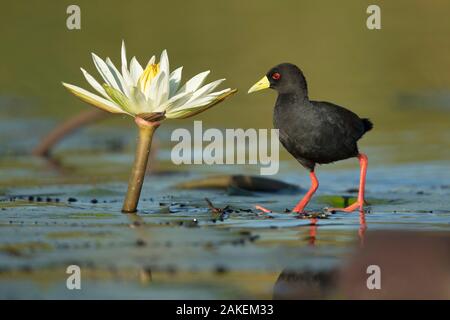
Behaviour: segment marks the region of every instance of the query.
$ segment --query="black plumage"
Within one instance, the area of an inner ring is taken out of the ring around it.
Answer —
[[[355,113],[340,106],[327,102],[309,100],[306,80],[301,70],[293,64],[283,63],[271,69],[266,75],[270,83],[270,87],[278,91],[278,96],[275,106],[273,120],[275,128],[279,129],[280,142],[302,165],[312,171],[316,163],[324,164],[357,156],[359,154],[357,142],[364,134],[372,128],[372,123],[367,119],[358,117]],[[278,80],[272,79],[275,73],[282,75]]]
[[[367,131],[371,130],[373,126],[371,121],[365,118],[361,118],[350,110],[332,103],[319,101],[313,101],[309,99],[308,94],[307,82],[301,70],[295,65],[288,63],[283,63],[274,67],[258,82],[250,89],[248,93],[268,88],[272,88],[278,92],[278,97],[275,105],[273,120],[275,128],[279,129],[279,138],[283,146],[306,168],[310,171],[311,187],[304,197],[294,208],[294,212],[302,213],[320,184],[314,172],[316,164],[324,164],[353,157],[357,157],[360,163],[360,186],[357,201],[346,208],[330,209],[350,212],[358,209],[363,211],[365,182],[368,160],[367,156],[359,152],[357,142]],[[257,207],[264,211],[270,211],[262,207]]]

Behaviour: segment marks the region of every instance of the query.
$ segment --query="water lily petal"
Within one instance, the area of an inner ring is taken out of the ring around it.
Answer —
[[[136,114],[142,113],[149,109],[148,104],[149,104],[144,94],[136,87],[132,87],[131,89],[130,87],[131,97],[132,102],[134,105],[134,109],[136,110]]]
[[[220,96],[227,93],[232,90],[229,88],[226,89],[219,92],[213,93],[193,99],[192,98],[192,97],[183,103],[182,105],[178,104],[177,107],[171,109],[174,111],[178,111],[186,109],[201,107],[207,104],[208,104]],[[195,93],[194,91],[193,96]]]
[[[164,103],[168,100],[170,91],[169,80],[170,71],[169,70],[169,60],[168,55],[166,50],[163,50],[163,51],[160,58],[159,66],[159,72],[161,73],[161,77],[159,79],[160,82],[157,88],[158,92],[157,98],[154,105],[159,106]]]
[[[151,82],[155,77],[158,73],[160,68],[159,64],[155,64],[155,62],[156,58],[154,54],[150,59],[142,73],[139,78],[137,84],[140,89],[144,94],[147,98],[148,97],[149,91],[149,87]]]
[[[168,55],[166,50],[163,50],[160,57],[160,61],[159,63],[161,72],[165,72],[166,75],[169,75],[169,62]]]
[[[201,73],[200,73],[193,77],[185,83],[185,84],[179,91],[181,92],[186,91],[191,92],[197,90],[203,83],[210,72],[209,70]]]
[[[154,107],[153,112],[161,112],[165,110],[160,110],[162,105],[167,101],[169,89],[168,82],[166,73],[161,71],[156,76],[150,84],[148,98],[151,102],[153,107]]]
[[[121,66],[122,76],[127,87],[129,88],[133,86],[133,81],[130,75],[130,73],[128,69],[128,64],[126,54],[126,50],[124,41],[122,41],[121,56],[121,61],[122,65]]]
[[[108,96],[100,83],[97,82],[94,77],[90,75],[87,71],[82,68],[80,68],[83,74],[87,81],[95,90],[101,94],[106,98],[108,98]]]
[[[177,111],[175,110],[171,112],[166,113],[166,117],[169,118],[183,119],[191,117],[205,111],[210,108],[221,102],[233,94],[237,92],[237,89],[226,89],[224,93],[219,96],[218,96],[212,101],[204,106],[198,107],[197,106]]]
[[[166,112],[173,109],[177,109],[179,108],[186,103],[187,103],[192,96],[193,92],[181,92],[183,93],[179,93],[172,97],[164,103],[154,109],[160,112]]]
[[[118,90],[122,90],[121,89],[117,80],[115,79],[118,77],[113,75],[111,70],[105,62],[94,53],[92,53],[92,57],[95,65],[98,71],[106,83]]]
[[[169,97],[170,97],[174,96],[177,91],[179,87],[180,81],[181,83],[182,71],[183,67],[179,67],[172,72],[169,77]]]
[[[195,91],[191,99],[191,101],[203,97],[207,95],[211,92],[224,81],[226,80],[224,79],[220,79],[206,85]]]
[[[205,96],[203,97],[202,97],[192,100],[192,98],[187,102],[185,104],[178,108],[175,109],[177,110],[182,110],[192,108],[201,107],[213,101],[217,97]]]
[[[148,97],[150,93],[150,86],[153,80],[158,74],[160,69],[159,64],[148,64],[146,68],[142,73],[140,77],[139,76],[138,85],[139,89],[143,92],[146,97]]]
[[[127,62],[126,53],[126,49],[124,41],[122,39],[121,55],[122,71],[125,67],[125,69],[128,69]]]
[[[73,94],[85,102],[99,108],[112,113],[117,113],[128,114],[114,103],[111,101],[107,100],[88,91],[79,87],[66,83],[62,83],[64,87],[65,87]]]
[[[188,118],[207,110],[220,102],[224,100],[238,91],[235,89],[225,89],[221,95],[217,96],[210,102],[204,105],[200,106],[193,106],[188,108],[178,109],[171,110],[166,112],[166,117],[172,119],[181,119]]]
[[[220,91],[209,93],[208,96],[212,97],[216,97],[224,94],[225,93],[230,91],[232,89],[228,88]]]
[[[127,96],[129,97],[130,95],[128,88],[128,86],[121,74],[110,59],[111,58],[107,58],[106,61],[107,64],[110,69],[110,70],[117,82],[118,82],[122,92]]]
[[[155,64],[156,58],[156,57],[154,54],[149,60],[146,66],[146,68],[150,65]]]
[[[129,90],[130,90],[130,88],[134,86],[134,82],[131,76],[129,71],[127,69],[123,69],[122,71],[122,75],[125,82]]]
[[[131,60],[130,65],[130,75],[132,79],[133,83],[133,86],[136,86],[139,79],[139,78],[143,72],[143,68],[142,67],[139,63],[135,57],[134,56]]]
[[[135,104],[134,105],[133,100],[130,99],[124,94],[120,91],[104,83],[103,87],[106,92],[112,101],[119,106],[125,111],[130,114],[134,115],[140,112],[141,111],[139,107]]]

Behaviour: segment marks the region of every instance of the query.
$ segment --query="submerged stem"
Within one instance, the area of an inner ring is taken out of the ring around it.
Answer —
[[[32,151],[33,155],[45,157],[49,157],[51,149],[55,145],[61,140],[68,135],[74,132],[80,128],[89,124],[106,118],[110,116],[111,114],[102,110],[96,109],[85,111],[65,121],[59,125],[43,138],[37,147]]]
[[[129,181],[127,193],[123,204],[122,213],[134,213],[137,211],[137,207],[144,179],[153,136],[154,132],[159,127],[159,122],[149,122],[137,117],[135,121],[138,127],[139,133],[135,159]]]

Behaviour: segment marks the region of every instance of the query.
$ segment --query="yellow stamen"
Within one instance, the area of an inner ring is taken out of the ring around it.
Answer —
[[[138,83],[139,87],[143,93],[146,89],[147,89],[153,79],[157,74],[159,71],[159,63],[157,64],[149,64],[145,69],[139,79]]]

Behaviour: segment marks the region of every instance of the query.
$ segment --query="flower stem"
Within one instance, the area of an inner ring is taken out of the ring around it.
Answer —
[[[85,111],[67,120],[61,124],[51,131],[48,135],[43,138],[37,147],[32,151],[33,155],[44,157],[50,157],[50,153],[53,146],[55,145],[61,140],[68,135],[74,132],[78,129],[89,124],[106,118],[110,116],[111,114],[102,110],[95,109]]]
[[[139,133],[134,163],[129,180],[127,193],[123,204],[122,213],[136,213],[138,204],[147,166],[148,159],[151,147],[153,134],[160,124],[159,122],[149,122],[137,117],[135,121],[138,127]]]

